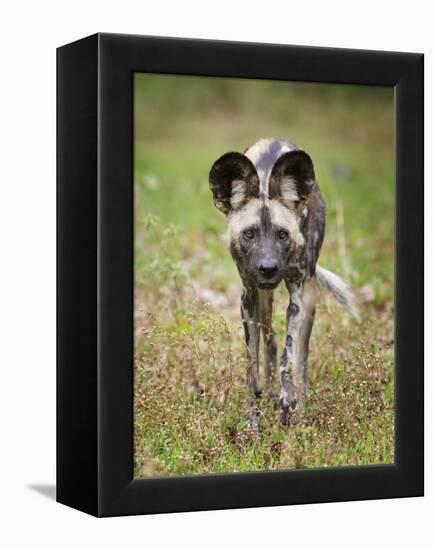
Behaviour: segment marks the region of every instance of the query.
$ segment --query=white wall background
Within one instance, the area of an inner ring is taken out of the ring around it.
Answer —
[[[433,376],[430,364],[434,356],[427,346],[426,399],[427,469],[426,498],[166,515],[98,520],[59,505],[30,486],[45,486],[45,492],[51,493],[55,477],[55,47],[97,31],[328,46],[425,52],[426,60],[426,182],[433,181],[433,81],[434,47],[430,2],[335,1],[281,1],[244,3],[236,0],[153,2],[123,0],[51,2],[41,0],[3,3],[0,24],[1,55],[0,118],[1,154],[0,236],[1,240],[0,294],[1,328],[0,437],[0,545],[4,548],[89,548],[99,544],[107,548],[166,548],[277,548],[312,547],[344,549],[431,547],[433,540]],[[434,215],[426,215],[426,280],[433,280],[432,247]],[[433,331],[433,290],[427,285],[427,341]],[[434,206],[432,185],[426,185],[426,212]]]

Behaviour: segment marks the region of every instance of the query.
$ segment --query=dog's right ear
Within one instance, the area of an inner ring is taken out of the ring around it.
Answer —
[[[315,174],[313,164],[309,155],[303,151],[297,149],[284,154],[277,160],[272,169],[269,184],[269,193],[270,199],[277,199],[287,206],[290,207],[301,201],[305,201],[315,186]]]
[[[259,194],[259,178],[255,168],[251,161],[245,155],[235,152],[229,152],[220,157],[213,165],[210,171],[209,178],[209,183],[213,196],[215,206],[226,215],[232,210],[240,209],[251,197],[257,197]]]

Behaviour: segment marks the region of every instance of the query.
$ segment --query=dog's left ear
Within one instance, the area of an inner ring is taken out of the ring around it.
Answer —
[[[309,276],[314,276],[317,262],[324,237],[326,212],[325,205],[318,186],[315,182],[315,174],[312,161],[308,154],[300,150],[296,150],[287,153],[280,157],[274,166],[270,177],[269,190],[270,199],[276,199],[290,208],[296,208],[298,213],[300,228],[305,239],[306,261],[306,266]]]
[[[213,165],[210,171],[209,178],[209,183],[213,196],[215,206],[226,215],[232,210],[237,210],[247,202],[249,198],[258,196],[259,192],[259,178],[255,168],[251,161],[243,154],[236,152],[229,152],[220,157]]]
[[[286,153],[279,158],[274,165],[271,174],[269,182],[269,199],[277,199],[287,206],[290,207],[306,199],[313,188],[315,183],[315,174],[313,164],[309,155],[301,150],[294,150]]]

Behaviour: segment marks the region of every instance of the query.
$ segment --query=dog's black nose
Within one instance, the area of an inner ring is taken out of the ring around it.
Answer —
[[[259,269],[260,273],[265,276],[265,277],[270,278],[275,275],[278,269],[278,265],[276,261],[271,260],[269,261],[264,261],[260,264]]]

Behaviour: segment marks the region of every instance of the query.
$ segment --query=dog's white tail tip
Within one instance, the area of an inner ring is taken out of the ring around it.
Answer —
[[[319,286],[331,294],[340,305],[355,317],[357,321],[360,321],[360,317],[355,306],[353,291],[348,283],[336,274],[320,266],[316,266],[316,276]]]

